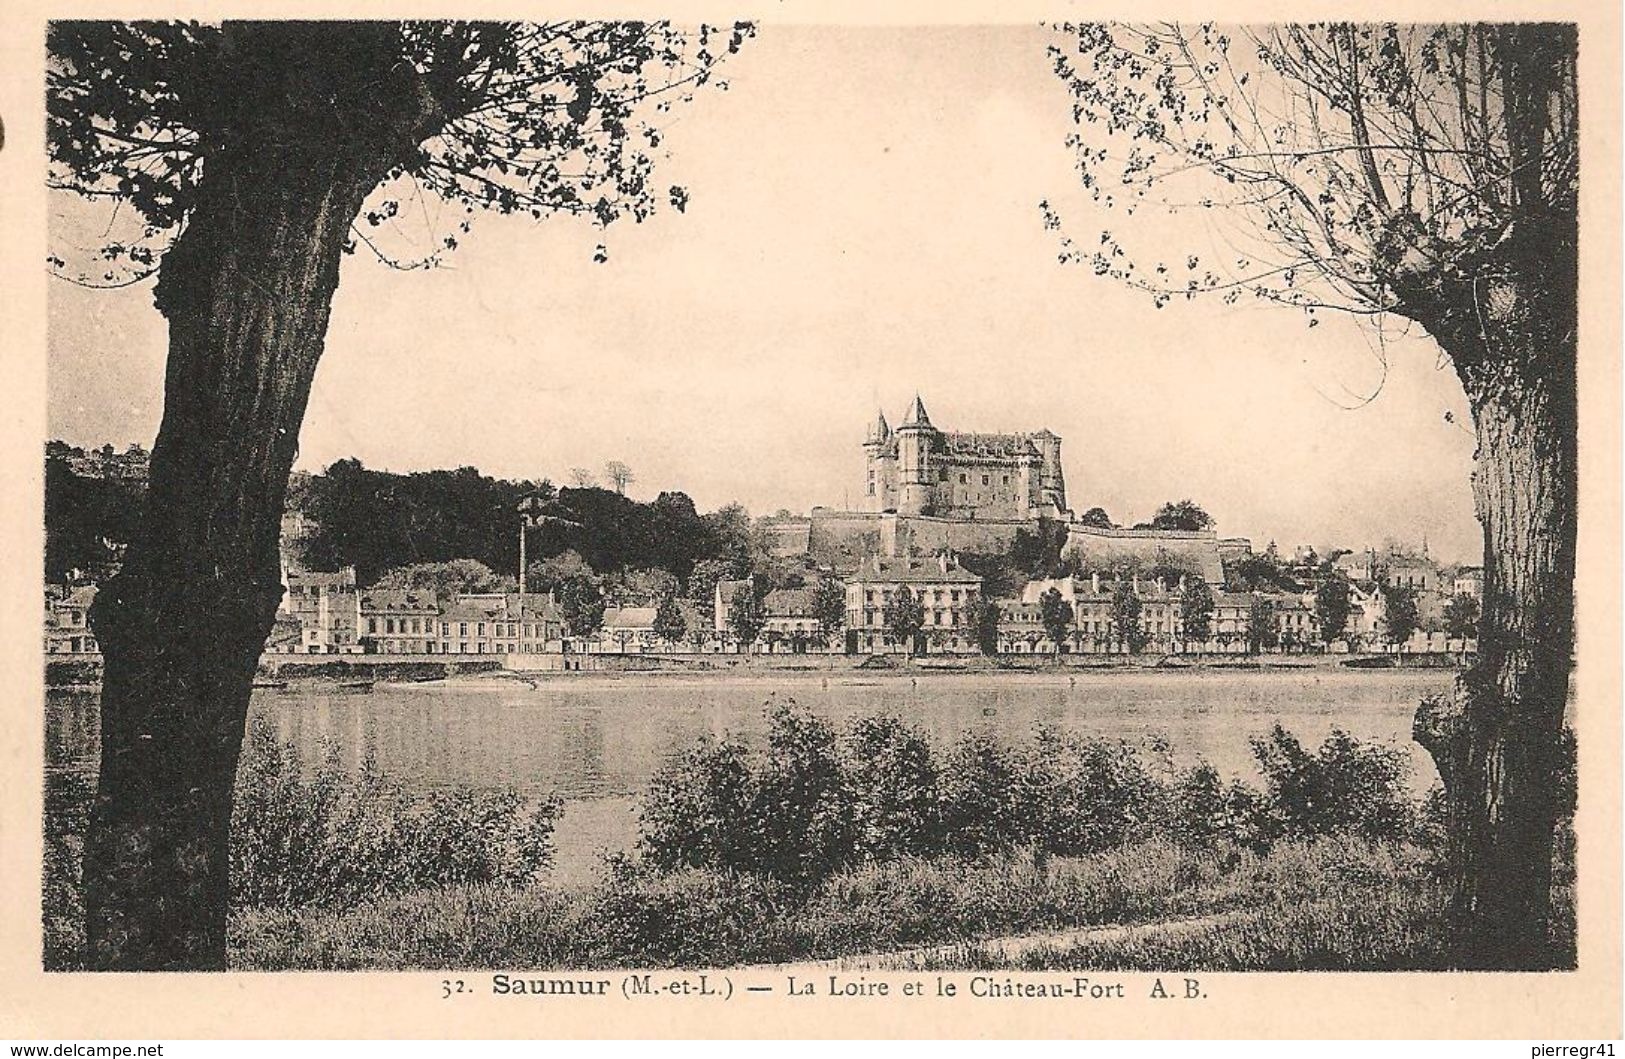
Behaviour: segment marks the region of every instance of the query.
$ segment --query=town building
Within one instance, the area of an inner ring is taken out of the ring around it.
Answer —
[[[355,571],[352,566],[336,572],[317,572],[289,570],[285,573],[285,592],[278,611],[296,619],[302,628],[297,654],[350,654],[364,651],[359,639],[360,613]]]
[[[945,553],[934,556],[872,556],[846,581],[847,597],[845,648],[848,653],[869,653],[912,648],[914,654],[926,653],[928,643],[952,652],[975,648],[968,630],[969,607],[979,596],[982,580]],[[925,620],[915,645],[895,644],[885,618],[886,604],[905,587],[921,602]]]
[[[1452,582],[1452,595],[1466,595],[1481,601],[1483,596],[1484,575],[1481,567],[1463,567],[1456,574]]]
[[[436,643],[439,604],[434,592],[426,590],[398,590],[373,588],[360,593],[360,629],[358,637],[364,652],[385,654],[432,654]]]
[[[1047,429],[1031,433],[966,433],[941,431],[933,425],[918,394],[900,425],[894,431],[880,412],[863,445],[867,464],[862,510],[961,519],[1022,520],[1043,517],[1062,519],[1069,517],[1061,458],[1061,439]]]
[[[607,607],[599,632],[598,641],[601,648],[626,653],[633,650],[640,653],[656,646],[660,639],[654,628],[658,608],[646,606]]]
[[[524,619],[520,620],[519,596],[509,593],[469,593],[460,595],[440,609],[436,622],[438,637],[430,646],[430,654],[508,654],[541,652],[559,644],[563,631],[562,613],[550,596],[527,596]]]

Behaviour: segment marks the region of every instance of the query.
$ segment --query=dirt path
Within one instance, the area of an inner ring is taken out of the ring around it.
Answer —
[[[920,970],[959,966],[1003,966],[1015,963],[1030,953],[1054,949],[1063,950],[1083,943],[1122,940],[1141,932],[1155,932],[1166,937],[1174,937],[1239,920],[1248,913],[1248,909],[1237,909],[1197,917],[1132,924],[1119,924],[964,941],[885,952],[853,955],[798,965],[840,970]]]

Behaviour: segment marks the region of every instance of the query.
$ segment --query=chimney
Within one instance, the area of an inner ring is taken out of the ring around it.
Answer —
[[[1180,592],[1184,591],[1186,587],[1186,575],[1181,574],[1178,583],[1178,587]]]
[[[946,552],[939,554],[939,566],[940,570],[944,575],[949,571],[949,558]]]
[[[1091,573],[1091,592],[1098,595],[1100,591],[1100,579],[1098,571]]]

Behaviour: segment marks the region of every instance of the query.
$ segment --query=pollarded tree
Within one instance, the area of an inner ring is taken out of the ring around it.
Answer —
[[[814,590],[812,608],[822,637],[827,644],[830,637],[836,636],[845,624],[847,594],[845,584],[833,575],[826,575],[819,578]]]
[[[729,601],[726,618],[727,624],[740,646],[741,652],[748,652],[757,640],[766,624],[766,614],[762,598],[751,583],[742,583],[735,588]]]
[[[1385,585],[1381,591],[1383,606],[1383,634],[1388,643],[1402,653],[1404,645],[1420,627],[1420,616],[1416,591],[1411,587],[1403,585]]]
[[[1246,639],[1249,653],[1258,654],[1267,648],[1273,648],[1278,642],[1275,608],[1271,600],[1259,595],[1254,595],[1249,605],[1246,627]]]
[[[991,600],[978,596],[967,606],[966,619],[971,635],[979,650],[985,655],[991,657],[996,656],[999,651],[999,636],[1002,617],[1000,608]]]
[[[1478,599],[1469,593],[1456,593],[1444,607],[1443,618],[1447,634],[1452,638],[1459,639],[1464,641],[1473,638],[1476,634],[1480,611]]]
[[[1072,93],[1079,130],[1073,139],[1084,184],[1098,202],[1128,215],[1153,206],[1205,216],[1225,231],[1163,259],[1133,253],[1112,230],[1066,245],[1062,257],[1148,293],[1159,306],[1174,298],[1254,296],[1316,313],[1344,310],[1380,324],[1396,316],[1426,329],[1452,363],[1472,409],[1478,443],[1473,488],[1485,544],[1485,590],[1478,662],[1463,679],[1463,715],[1418,717],[1417,731],[1439,763],[1450,806],[1454,901],[1464,964],[1535,967],[1546,962],[1554,817],[1548,777],[1556,769],[1571,658],[1576,527],[1576,395],[1578,166],[1577,29],[1573,24],[1477,24],[1442,25],[1286,25],[1255,30],[1199,26],[1069,25],[1050,51],[1055,69]]]
[[[439,195],[462,216],[426,261],[451,250],[476,211],[578,214],[600,223],[647,216],[664,197],[681,209],[686,193],[654,185],[655,115],[712,75],[717,62],[740,46],[747,28],[684,31],[659,23],[288,22],[218,24],[56,22],[48,30],[47,111],[51,185],[131,207],[141,229],[104,247],[93,275],[57,255],[57,273],[94,285],[124,285],[156,273],[155,302],[170,328],[164,415],[152,457],[147,519],[120,572],[99,594],[93,621],[105,655],[101,772],[84,858],[88,960],[96,968],[218,969],[226,962],[227,830],[251,681],[281,594],[276,548],[288,477],[345,250],[377,243],[366,233],[396,216],[406,195]]]
[[[1118,640],[1129,654],[1138,654],[1146,644],[1148,637],[1141,622],[1142,602],[1130,581],[1122,579],[1114,590],[1111,605],[1111,622]]]

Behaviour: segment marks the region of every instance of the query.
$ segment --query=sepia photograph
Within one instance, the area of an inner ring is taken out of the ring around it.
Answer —
[[[449,995],[630,998],[676,980],[791,999],[892,996],[903,974],[982,1001],[1206,999],[1213,974],[1431,972],[1429,982],[1561,982],[1618,969],[1618,806],[1576,814],[1618,774],[1618,656],[1576,650],[1582,511],[1612,551],[1581,619],[1618,632],[1618,481],[1582,506],[1582,470],[1618,469],[1619,451],[1581,441],[1581,375],[1618,385],[1617,323],[1582,328],[1583,167],[1617,224],[1617,161],[1581,151],[1582,68],[1619,50],[1572,19],[1438,22],[1081,21],[958,24],[737,21],[125,21],[42,17],[43,169],[43,439],[27,438],[43,549],[4,561],[42,567],[43,747],[35,971],[94,989],[107,972],[422,972]],[[1617,275],[1589,293],[1618,317]]]

